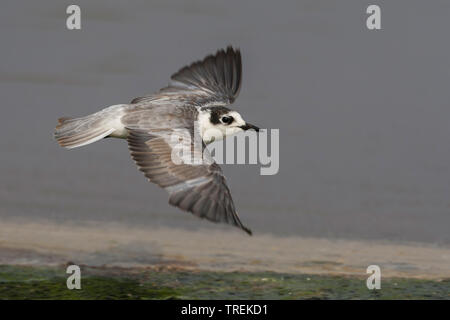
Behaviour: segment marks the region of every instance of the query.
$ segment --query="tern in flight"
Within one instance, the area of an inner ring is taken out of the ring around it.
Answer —
[[[236,211],[231,194],[220,166],[214,162],[205,146],[214,140],[251,129],[259,131],[259,128],[245,121],[239,113],[228,108],[236,99],[240,91],[242,71],[240,50],[229,47],[225,50],[220,50],[216,53],[181,69],[171,76],[169,84],[157,93],[133,99],[129,104],[113,105],[93,114],[78,118],[60,118],[54,134],[55,139],[61,146],[69,149],[83,146],[108,137],[126,139],[133,159],[139,168],[150,181],[165,189],[169,194],[169,203],[202,218],[215,222],[227,223],[239,227],[251,235],[251,230],[243,225]],[[173,135],[185,131],[194,145],[196,136],[201,137],[200,142],[203,161],[199,163],[173,161]],[[211,134],[212,131],[222,135]]]

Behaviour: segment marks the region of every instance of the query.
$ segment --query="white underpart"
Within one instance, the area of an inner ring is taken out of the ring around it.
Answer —
[[[234,118],[234,120],[231,124],[227,125],[222,123],[216,124],[211,123],[210,116],[210,111],[199,111],[198,122],[200,129],[202,139],[206,144],[210,143],[214,141],[220,140],[227,136],[228,136],[245,131],[240,127],[245,125],[246,123],[238,112],[234,111],[230,111],[229,113],[221,115],[221,117],[226,116],[230,116]]]
[[[113,105],[103,110],[108,111],[110,110],[113,115],[113,116],[110,117],[110,121],[108,122],[108,126],[110,126],[113,130],[111,134],[109,136],[116,138],[126,139],[128,135],[128,132],[125,127],[121,121],[121,117],[123,116],[125,109],[129,106],[127,105],[124,104],[120,105]]]

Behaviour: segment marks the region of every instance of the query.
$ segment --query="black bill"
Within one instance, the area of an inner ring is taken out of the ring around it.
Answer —
[[[259,128],[251,124],[247,123],[244,125],[239,127],[242,128],[244,131],[252,129],[256,131],[257,132],[259,132]]]

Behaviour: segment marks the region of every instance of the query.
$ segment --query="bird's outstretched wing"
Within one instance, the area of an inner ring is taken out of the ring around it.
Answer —
[[[234,49],[230,46],[225,50],[220,50],[214,55],[210,55],[203,59],[181,69],[176,73],[172,75],[168,86],[162,89],[156,94],[146,96],[133,99],[131,103],[135,104],[140,103],[151,102],[162,98],[183,101],[192,105],[198,105],[223,106],[233,103],[239,93],[241,85],[242,69],[241,55],[239,49]]]
[[[174,130],[169,129],[163,130],[142,130],[134,128],[130,130],[127,138],[131,155],[139,168],[149,180],[163,188],[169,192],[169,203],[202,218],[215,222],[224,222],[239,227],[251,235],[251,231],[242,224],[236,212],[232,198],[221,169],[210,156],[207,150],[203,153],[204,145],[202,141],[200,150],[195,149],[192,142],[192,147],[195,159],[201,159],[201,154],[205,155],[202,164],[191,164],[173,160],[173,138]],[[176,139],[192,139],[192,131],[186,130],[181,130],[176,133]]]

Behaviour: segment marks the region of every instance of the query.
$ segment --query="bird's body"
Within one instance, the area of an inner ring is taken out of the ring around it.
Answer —
[[[239,227],[251,234],[250,230],[242,225],[235,210],[231,195],[220,168],[205,150],[205,145],[217,139],[249,129],[259,129],[243,121],[240,114],[227,108],[235,99],[239,92],[241,80],[241,59],[240,52],[229,47],[226,51],[220,49],[215,56],[209,56],[202,60],[184,68],[172,76],[168,87],[161,89],[158,93],[133,99],[130,104],[113,105],[91,115],[79,118],[60,118],[55,131],[55,137],[60,145],[69,149],[86,145],[107,137],[126,139],[132,156],[139,168],[150,181],[169,191],[169,203],[203,218],[216,222],[226,222]],[[200,144],[200,150],[194,151],[194,157],[201,158],[202,163],[176,162],[173,157],[173,136],[181,140],[190,141],[191,145]],[[202,137],[196,140],[195,136]]]

